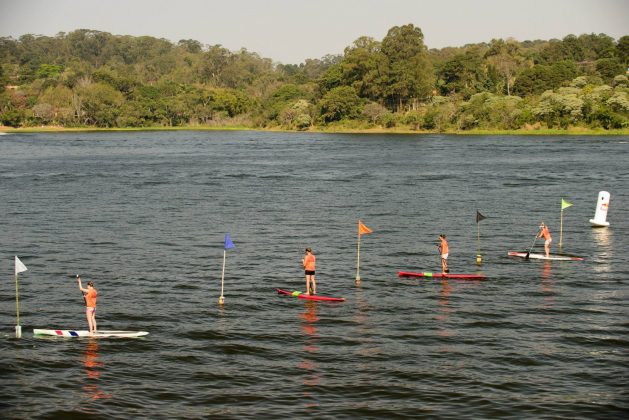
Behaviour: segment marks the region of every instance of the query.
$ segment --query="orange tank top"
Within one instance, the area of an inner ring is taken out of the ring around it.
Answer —
[[[311,271],[315,271],[315,265],[316,259],[314,255],[310,254],[305,256],[304,261],[304,266],[305,270]]]
[[[550,232],[548,228],[549,227],[544,226],[542,229],[541,236],[543,236],[545,240],[547,240],[551,238]]]
[[[86,306],[89,307],[96,307],[96,303],[97,293],[96,289],[92,288],[85,294],[86,302]]]

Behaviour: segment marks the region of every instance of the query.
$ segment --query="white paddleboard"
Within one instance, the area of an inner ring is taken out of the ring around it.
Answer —
[[[32,333],[36,336],[46,336],[69,337],[81,337],[104,338],[131,338],[145,336],[150,333],[143,331],[115,331],[101,330],[94,334],[90,334],[90,332],[85,330],[68,330],[46,329],[34,329]]]
[[[550,260],[567,261],[580,261],[585,260],[581,257],[562,255],[555,255],[551,254],[547,258],[545,254],[532,253],[512,251],[508,251],[508,256],[526,258],[528,253],[528,259]]]

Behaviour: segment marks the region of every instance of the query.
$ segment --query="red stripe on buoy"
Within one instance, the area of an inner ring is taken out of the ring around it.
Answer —
[[[58,335],[63,335],[63,332],[60,330],[55,330],[55,333]]]

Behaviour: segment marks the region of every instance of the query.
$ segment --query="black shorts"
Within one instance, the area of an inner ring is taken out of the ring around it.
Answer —
[[[315,275],[315,271],[313,270],[305,270],[305,275]]]

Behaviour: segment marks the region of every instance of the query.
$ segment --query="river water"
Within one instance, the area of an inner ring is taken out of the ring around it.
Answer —
[[[15,134],[0,137],[0,353],[1,416],[5,418],[381,418],[409,417],[460,418],[620,418],[629,410],[629,293],[629,137],[531,137],[412,135],[352,135],[240,132],[117,132],[109,133]],[[93,280],[99,292],[97,319],[100,330],[145,330],[151,334],[141,339],[49,339],[32,337],[32,328],[87,329],[83,300],[73,277],[76,273]],[[563,214],[562,252],[584,256],[583,262],[517,260],[506,256],[508,250],[529,250],[540,222],[545,220],[554,236],[552,252],[558,252],[561,198],[573,203]],[[277,295],[274,289],[304,290],[301,256],[308,245],[317,257],[318,294],[345,297],[344,303],[311,302]],[[397,271],[439,271],[437,245],[440,232],[450,239],[450,272],[485,273],[487,281],[400,279]],[[609,229],[594,229],[589,226],[600,190],[610,191]],[[21,339],[14,338],[15,312],[14,254],[29,268],[19,276]],[[358,219],[374,231],[360,241],[360,286],[355,285]],[[218,306],[226,231],[237,248],[226,251],[224,307]],[[482,267],[475,266],[479,228]],[[476,226],[476,210],[488,217]]]

